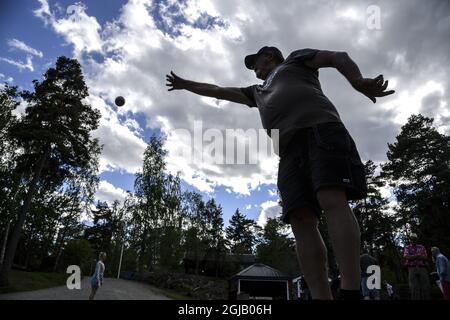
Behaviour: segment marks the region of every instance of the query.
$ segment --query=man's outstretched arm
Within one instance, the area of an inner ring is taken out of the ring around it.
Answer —
[[[383,75],[380,75],[375,78],[364,78],[355,62],[352,60],[346,52],[341,52],[321,50],[310,60],[305,61],[306,66],[313,68],[335,67],[340,73],[344,75],[353,87],[358,91],[365,95],[375,103],[377,97],[383,97],[394,93],[396,91],[392,90],[386,91],[388,85],[388,81],[384,81]]]
[[[240,88],[228,87],[222,87],[212,84],[196,82],[184,79],[178,76],[171,71],[170,75],[166,75],[167,84],[165,85],[169,87],[168,91],[176,90],[180,90],[184,89],[202,96],[212,97],[217,99],[226,100],[237,103],[244,104],[248,105],[252,103],[242,92]]]

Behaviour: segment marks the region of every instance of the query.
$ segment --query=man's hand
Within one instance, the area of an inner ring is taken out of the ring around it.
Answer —
[[[373,103],[376,103],[376,97],[382,97],[393,94],[396,91],[392,90],[386,91],[388,85],[388,81],[384,81],[383,75],[380,75],[373,79],[369,78],[358,78],[351,83],[354,88],[372,100]]]
[[[186,89],[186,87],[187,81],[184,79],[178,76],[172,71],[171,70],[170,75],[166,75],[166,81],[168,81],[168,83],[166,83],[166,86],[171,87],[167,90],[170,91],[175,90]]]

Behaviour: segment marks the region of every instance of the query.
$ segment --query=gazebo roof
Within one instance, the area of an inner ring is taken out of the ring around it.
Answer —
[[[290,278],[292,278],[280,271],[267,265],[260,263],[256,263],[244,269],[232,277],[235,278],[281,278],[285,279]]]

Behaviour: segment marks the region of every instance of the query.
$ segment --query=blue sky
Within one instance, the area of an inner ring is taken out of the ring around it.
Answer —
[[[57,57],[62,55],[73,56],[73,46],[60,35],[53,30],[51,25],[47,24],[33,12],[42,5],[37,1],[9,1],[2,9],[0,57],[19,62],[24,64],[30,54],[22,50],[13,47],[8,43],[14,39],[18,40],[42,53],[42,57],[32,54],[32,62],[33,70],[20,68],[5,61],[0,61],[0,73],[4,75],[2,81],[9,77],[15,79],[11,82],[23,89],[32,90],[31,80],[40,79],[45,70],[55,62]],[[277,196],[269,196],[269,189],[273,189],[275,185],[262,185],[248,195],[244,195],[230,191],[228,187],[219,185],[210,193],[201,192],[204,196],[205,200],[212,196],[222,206],[226,222],[237,208],[257,221],[261,210],[260,204],[268,199],[276,201]],[[95,17],[99,24],[103,25],[119,16],[121,8],[127,2],[120,0],[108,0],[107,5],[102,1],[81,1],[86,7],[86,15]],[[114,186],[125,191],[133,190],[134,182],[134,174],[120,168],[116,170],[103,171],[100,175],[100,179],[108,182]],[[151,134],[161,132],[158,128],[146,128],[146,120],[143,114],[129,112],[118,116],[120,122],[124,122],[128,117],[136,120],[142,129],[140,136],[146,142]],[[169,36],[174,36],[178,34],[176,27],[169,27],[161,19],[160,14],[156,8],[151,11],[159,28]],[[222,25],[220,19],[205,15],[194,24],[197,28],[204,29],[210,28],[212,24]],[[66,8],[75,2],[62,0],[60,1],[49,1],[49,5],[54,11],[55,15],[63,13]],[[108,56],[93,51],[89,56],[100,62]],[[193,190],[200,192],[196,187],[183,181],[182,186],[184,190]],[[187,23],[183,16],[179,15],[174,18],[181,23]],[[111,197],[103,200],[112,200]],[[112,104],[111,108],[117,110]]]
[[[175,153],[179,148],[189,146],[189,138],[177,129],[191,129],[196,121],[202,121],[205,128],[230,129],[262,129],[258,112],[245,106],[202,97],[183,91],[166,92],[165,75],[172,70],[181,76],[196,81],[239,87],[260,83],[243,64],[243,57],[266,45],[275,45],[287,56],[291,51],[306,48],[346,51],[359,66],[364,76],[373,77],[382,73],[397,94],[382,99],[375,105],[354,90],[336,70],[321,69],[320,78],[323,90],[336,106],[344,123],[353,136],[362,158],[380,164],[386,161],[387,143],[392,143],[410,114],[419,113],[432,117],[441,132],[449,132],[450,113],[448,105],[450,87],[448,73],[442,66],[449,66],[450,2],[434,0],[427,1],[413,0],[380,0],[376,2],[380,13],[380,28],[370,29],[367,25],[367,9],[374,1],[364,0],[283,1],[283,7],[277,1],[247,0],[186,0],[180,1],[122,0],[94,1],[38,0],[2,1],[0,9],[0,79],[29,90],[33,79],[39,79],[46,69],[54,64],[58,56],[64,55],[77,58],[81,63],[90,92],[88,102],[103,115],[95,135],[104,146],[101,158],[101,181],[97,197],[110,202],[123,199],[126,190],[133,190],[134,174],[141,164],[143,151],[151,134],[163,132],[168,138],[165,148],[169,151],[167,170],[172,173],[181,172],[184,189],[201,191],[205,200],[212,196],[222,205],[226,222],[237,208],[263,224],[266,218],[279,214],[278,198],[275,194],[278,157],[264,155],[255,166],[226,166],[202,162],[191,162]],[[118,109],[113,102],[117,95],[125,96],[127,103]],[[396,205],[391,190],[387,186],[381,191]],[[66,12],[73,4],[75,11]],[[429,48],[434,48],[431,60]]]

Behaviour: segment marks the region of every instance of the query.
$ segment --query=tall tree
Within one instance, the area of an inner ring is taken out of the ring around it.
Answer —
[[[394,190],[398,203],[397,213],[401,219],[401,223],[407,226],[407,232],[412,231],[418,234],[423,244],[428,247],[437,245],[445,252],[450,252],[450,234],[447,229],[450,223],[450,137],[439,132],[433,125],[433,119],[418,115],[412,115],[401,129],[400,133],[393,144],[388,144],[388,162],[382,166],[384,176],[388,179]]]
[[[382,251],[387,244],[386,241],[391,241],[390,239],[394,232],[395,228],[395,216],[388,214],[388,201],[381,194],[380,190],[385,184],[380,175],[375,174],[376,168],[375,164],[370,160],[365,163],[365,168],[368,191],[366,199],[352,202],[353,210],[357,218],[361,228],[361,249],[365,252],[373,256]]]
[[[160,243],[160,254],[159,265],[165,269],[175,269],[179,266],[184,254],[182,247],[183,230],[182,229],[184,217],[184,212],[182,209],[182,202],[181,204],[182,195],[179,175],[175,176],[171,174],[167,174],[164,180],[163,197],[164,208],[162,220]]]
[[[195,274],[199,274],[200,261],[204,258],[208,243],[206,235],[206,222],[204,218],[206,209],[204,203],[200,194],[195,192],[186,192],[183,196],[183,206],[187,217],[184,228],[185,229],[184,236],[184,248],[187,258],[194,260],[194,270]]]
[[[0,265],[2,264],[5,254],[7,241],[9,237],[11,226],[13,222],[14,214],[17,210],[21,189],[20,176],[14,170],[17,145],[11,138],[9,134],[11,128],[16,124],[18,119],[13,112],[19,105],[17,88],[5,84],[0,86],[0,191],[0,233],[2,236],[0,240],[1,245],[0,250]]]
[[[113,210],[106,202],[102,202],[98,201],[96,208],[92,210],[93,218],[93,226],[85,230],[85,239],[89,241],[92,249],[94,250],[96,254],[103,251],[109,254],[111,250],[111,245],[112,237],[116,227],[117,223],[117,218],[113,214]]]
[[[132,218],[133,231],[137,237],[134,238],[139,242],[134,244],[138,250],[138,270],[142,272],[145,266],[152,270],[158,263],[160,257],[159,253],[162,218],[165,213],[164,201],[163,200],[165,175],[165,165],[164,158],[167,152],[163,148],[163,140],[156,136],[152,136],[144,153],[144,158],[142,171],[136,174],[135,185],[135,194],[138,202]]]
[[[258,260],[291,275],[298,274],[299,267],[296,255],[295,242],[293,238],[288,235],[289,231],[286,225],[277,218],[269,218],[266,225],[263,229],[262,236],[259,243],[256,248],[256,251]]]
[[[253,254],[253,247],[256,242],[256,236],[255,231],[258,227],[254,220],[248,219],[237,209],[233,215],[230,220],[229,225],[226,229],[227,238],[230,242],[231,252],[238,254]]]
[[[98,145],[98,141],[91,138],[91,132],[98,127],[100,113],[82,100],[88,96],[88,89],[85,83],[80,65],[77,60],[59,56],[55,68],[51,68],[45,73],[43,81],[33,80],[34,92],[23,91],[22,96],[27,103],[26,114],[14,125],[9,129],[9,136],[20,146],[20,154],[17,158],[15,170],[24,179],[26,187],[26,193],[16,218],[0,273],[0,285],[7,285],[9,281],[9,274],[20,238],[22,229],[37,189],[44,188],[48,190],[55,189],[62,184],[70,174],[70,170],[88,166],[92,157],[97,155],[90,153],[93,145]]]
[[[381,188],[385,187],[386,183],[380,174],[376,174],[377,166],[370,160],[365,163],[365,169],[368,193],[366,198],[362,200],[352,202],[352,207],[360,226],[361,234],[361,251],[378,258],[379,263],[394,271],[398,281],[402,279],[402,275],[401,257],[398,250],[395,235],[400,226],[397,215],[389,209],[388,200],[382,196]]]
[[[212,266],[215,270],[216,277],[219,276],[225,260],[228,249],[229,243],[225,236],[223,216],[222,207],[219,205],[217,205],[214,199],[211,199],[206,202],[205,209],[205,218],[206,222],[205,235],[205,244],[209,249],[207,252],[207,256],[210,257],[209,261],[214,261],[214,266]]]

